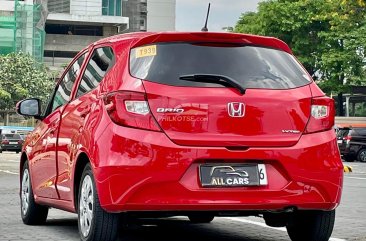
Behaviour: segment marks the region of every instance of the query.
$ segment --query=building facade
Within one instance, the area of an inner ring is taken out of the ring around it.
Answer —
[[[147,0],[147,31],[175,31],[176,13],[176,0]]]
[[[22,51],[31,54],[40,62],[44,61],[50,68],[58,71],[64,67],[79,51],[88,45],[102,38],[122,33],[141,31],[175,31],[175,16],[176,0],[47,0],[16,0],[12,1],[8,0],[0,0],[0,33],[2,37],[0,39],[0,54]]]
[[[52,68],[58,69],[70,61],[70,58],[74,57],[76,53],[89,44],[102,38],[122,33],[141,31],[175,31],[175,12],[176,0],[48,0],[48,15],[45,28],[46,34],[44,52],[45,60],[46,64]]]
[[[52,68],[58,69],[68,63],[70,59],[76,55],[76,53],[91,43],[96,41],[102,38],[114,35],[124,31],[128,29],[129,21],[128,17],[122,16],[122,0],[48,0],[48,15],[45,28],[46,36],[44,51],[45,63]]]
[[[32,0],[18,1],[0,0],[0,54],[6,54],[14,52],[23,52],[31,55],[39,62],[43,62],[43,51],[45,35],[44,28],[45,17],[44,17],[46,6],[45,2],[41,0]]]

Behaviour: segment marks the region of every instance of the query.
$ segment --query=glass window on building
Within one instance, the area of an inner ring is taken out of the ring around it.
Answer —
[[[103,0],[102,3],[102,15],[113,16],[122,16],[122,0]]]

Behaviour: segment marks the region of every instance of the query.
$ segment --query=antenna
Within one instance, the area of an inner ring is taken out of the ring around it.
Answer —
[[[210,10],[210,7],[211,3],[209,3],[208,8],[206,19],[204,27],[200,30],[203,32],[208,32],[208,28],[207,27]]]

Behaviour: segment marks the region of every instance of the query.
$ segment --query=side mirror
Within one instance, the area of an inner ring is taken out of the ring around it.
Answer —
[[[21,101],[17,103],[16,108],[16,112],[21,115],[26,116],[31,116],[37,118],[39,118],[41,114],[41,107],[40,100],[35,98],[29,98],[31,99],[26,99]]]

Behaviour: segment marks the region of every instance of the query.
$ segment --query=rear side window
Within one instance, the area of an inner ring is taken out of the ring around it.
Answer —
[[[114,64],[114,55],[112,49],[109,47],[102,47],[94,50],[93,54],[88,63],[84,73],[77,91],[77,98],[97,87],[104,77],[108,71]]]
[[[342,138],[347,136],[350,130],[351,129],[345,129],[341,128],[343,129],[339,129],[337,133],[337,137],[341,137]]]
[[[73,88],[75,81],[79,74],[86,55],[86,53],[84,53],[75,61],[63,78],[60,83],[55,94],[52,105],[52,111],[53,111],[59,107],[62,106],[70,100],[72,88]]]
[[[160,43],[160,44],[138,47],[131,50],[130,57],[130,71],[133,76],[142,79],[162,84],[178,86],[215,87],[222,87],[221,85],[212,83],[193,82],[179,79],[180,75],[205,74],[209,74],[224,75],[236,80],[245,88],[278,89],[287,89],[303,86],[311,82],[311,80],[306,72],[295,59],[293,56],[283,51],[263,47],[232,44],[192,43]]]

